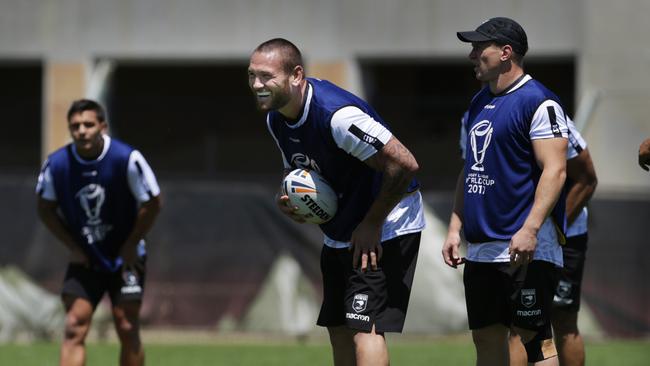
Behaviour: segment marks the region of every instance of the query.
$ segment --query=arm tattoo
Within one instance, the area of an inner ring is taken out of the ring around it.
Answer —
[[[381,152],[381,165],[383,165],[383,178],[381,191],[392,199],[398,199],[402,197],[406,190],[414,173],[413,167],[417,165],[413,156],[409,150],[402,144],[398,140],[393,143],[388,143]]]

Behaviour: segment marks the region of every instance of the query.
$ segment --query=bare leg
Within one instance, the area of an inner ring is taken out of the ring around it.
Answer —
[[[66,313],[64,336],[60,354],[60,366],[81,366],[85,364],[85,340],[90,328],[91,321],[94,310],[91,303],[86,299],[64,295],[63,300]]]
[[[560,363],[564,366],[585,366],[585,353],[583,340],[577,326],[577,312],[571,312],[555,309],[552,315],[552,321],[554,329]]]
[[[510,366],[528,366],[528,358],[526,350],[519,335],[513,330],[511,330],[509,340]]]
[[[336,327],[328,327],[329,334],[333,352],[334,364],[336,366],[356,366],[356,359],[354,343],[354,331],[345,326],[338,326]]]
[[[535,337],[536,333],[535,331],[528,330],[516,327],[513,328],[514,333],[518,334],[521,340],[522,344],[531,341]],[[542,366],[559,366],[559,362],[556,351],[555,351],[554,347],[551,342],[551,344],[553,347],[552,356],[544,360],[533,363],[529,363],[529,365]]]
[[[389,359],[387,345],[383,334],[376,334],[374,324],[370,333],[361,332],[357,332],[354,337],[357,365],[360,366],[389,366]]]
[[[123,302],[113,307],[113,315],[116,331],[121,344],[120,361],[120,366],[140,366],[144,365],[144,352],[141,341],[139,331],[139,321],[140,301],[130,301],[128,302]]]
[[[472,330],[472,336],[477,355],[476,366],[509,366],[508,335],[508,328],[500,324],[496,324],[484,328]]]

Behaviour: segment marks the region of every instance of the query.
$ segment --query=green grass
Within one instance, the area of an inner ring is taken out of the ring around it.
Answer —
[[[330,345],[320,343],[301,345],[290,343],[277,345],[257,344],[202,344],[198,345],[160,344],[147,344],[146,349],[147,365],[160,366],[185,366],[224,365],[233,366],[264,365],[306,365],[310,366],[331,365]],[[391,364],[395,366],[406,365],[410,366],[425,365],[473,365],[475,356],[472,345],[466,340],[432,340],[434,341],[395,342],[390,344]],[[650,364],[650,341],[624,341],[619,340],[603,342],[587,342],[587,365],[594,366],[622,365],[629,366],[644,366]],[[58,365],[58,345],[53,343],[39,343],[27,345],[0,345],[0,365],[41,366]],[[88,347],[87,366],[113,366],[117,364],[118,346],[113,343],[91,343]]]

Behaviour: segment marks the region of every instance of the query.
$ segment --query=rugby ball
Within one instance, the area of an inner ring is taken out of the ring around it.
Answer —
[[[328,221],[335,215],[337,208],[337,195],[326,180],[319,175],[316,171],[305,169],[295,169],[284,178],[282,186],[282,193],[287,195],[292,205],[298,207],[297,213],[303,215],[306,221],[315,224],[322,224]]]

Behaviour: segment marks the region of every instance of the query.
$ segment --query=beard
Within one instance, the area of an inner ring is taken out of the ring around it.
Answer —
[[[270,97],[265,100],[261,101],[256,96],[256,101],[257,109],[261,111],[267,112],[273,110],[278,110],[282,108],[288,104],[291,99],[290,91],[280,90],[272,92]]]

